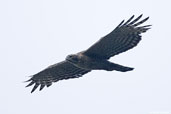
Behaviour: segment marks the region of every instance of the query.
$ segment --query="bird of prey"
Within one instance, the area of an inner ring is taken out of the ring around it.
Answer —
[[[110,57],[112,57],[116,55],[126,51],[134,47],[138,44],[141,39],[141,33],[147,32],[148,28],[149,30],[151,25],[139,26],[140,25],[149,19],[149,17],[146,18],[141,20],[142,15],[141,15],[134,19],[134,15],[125,22],[124,20],[111,32],[105,36],[103,37],[97,42],[86,50],[80,52],[76,54],[72,54],[67,56],[65,60],[63,61],[50,66],[45,69],[34,75],[27,81],[25,82],[31,82],[25,87],[28,87],[34,84],[34,86],[31,92],[31,93],[35,91],[38,86],[40,86],[40,90],[41,90],[46,86],[48,87],[52,85],[53,82],[56,82],[60,80],[80,77],[89,72],[93,70],[101,70],[112,71],[114,70],[124,72],[133,70],[133,68],[124,66],[108,61]]]

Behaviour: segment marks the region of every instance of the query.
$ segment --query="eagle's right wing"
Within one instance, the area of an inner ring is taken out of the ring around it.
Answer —
[[[85,51],[84,54],[91,57],[103,59],[108,59],[113,56],[126,51],[134,47],[138,44],[141,39],[141,33],[143,33],[147,31],[151,25],[142,26],[138,26],[140,25],[146,21],[147,21],[149,17],[146,18],[140,21],[138,20],[143,16],[141,15],[134,20],[133,21],[134,15],[124,23],[124,21],[121,22],[112,32],[107,35],[103,37],[97,42]]]
[[[65,79],[76,78],[80,77],[85,74],[91,71],[89,70],[87,70],[79,68],[70,63],[66,61],[63,61],[61,62],[50,66],[44,70],[34,75],[27,81],[26,82],[32,81],[25,87],[28,87],[34,84],[35,84],[31,92],[31,93],[35,91],[38,86],[40,85],[40,90],[41,90],[46,86],[48,87],[52,85],[52,82],[56,82],[56,81]]]

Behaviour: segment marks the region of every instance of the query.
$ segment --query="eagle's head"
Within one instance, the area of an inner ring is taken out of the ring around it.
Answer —
[[[67,56],[66,59],[67,61],[73,63],[73,64],[77,64],[79,62],[79,58],[78,55],[74,54],[71,54]]]

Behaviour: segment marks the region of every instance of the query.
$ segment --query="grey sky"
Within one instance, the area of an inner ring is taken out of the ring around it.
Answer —
[[[0,0],[0,49],[1,55],[0,64],[0,73],[1,77],[0,82],[1,86],[0,87],[0,114],[57,114],[164,114],[171,114],[171,94],[170,90],[171,84],[171,60],[170,62],[171,54],[171,46],[170,23],[171,17],[170,13],[171,9],[171,2],[168,0],[145,0],[141,1],[135,0],[83,0]],[[111,60],[117,63],[135,68],[134,71],[125,73],[117,72],[94,71],[85,75],[81,78],[62,81],[55,83],[50,87],[43,90],[41,92],[37,91],[32,94],[30,92],[32,88],[25,88],[26,83],[22,82],[30,78],[27,77],[36,73],[50,65],[64,60],[66,55],[79,52],[86,49],[94,43],[101,37],[113,30],[123,19],[127,19],[134,14],[138,16],[143,13],[145,17],[150,16],[150,19],[145,24],[153,24],[152,29],[143,35],[142,40],[137,47],[131,50],[112,58]]]

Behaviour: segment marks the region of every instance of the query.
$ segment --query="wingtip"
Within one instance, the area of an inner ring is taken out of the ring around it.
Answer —
[[[142,24],[148,20],[149,18],[149,16],[139,22],[136,23],[132,26],[138,26]]]
[[[33,79],[28,79],[30,80],[23,81],[23,83],[29,82]]]
[[[144,25],[146,26],[141,26],[144,27],[151,27],[153,25]]]
[[[36,90],[33,90],[29,93],[32,93]]]
[[[40,91],[46,86],[42,84],[40,87],[39,91]]]
[[[149,16],[144,19],[146,22],[150,17]]]
[[[35,90],[36,90],[39,85],[39,84],[36,83],[31,91],[32,94]]]
[[[140,16],[137,16],[141,18],[143,15],[142,13]]]
[[[116,28],[120,27],[124,22],[126,20],[122,20],[118,26]]]
[[[133,15],[129,18],[132,20],[135,16],[136,15]]]
[[[33,80],[32,82],[31,82],[26,86],[24,87],[28,87],[34,84]]]
[[[150,17],[149,16],[144,19],[147,20],[150,18]]]
[[[144,15],[142,14],[139,16],[142,17]]]
[[[134,13],[131,17],[132,18],[136,17],[135,16]]]

